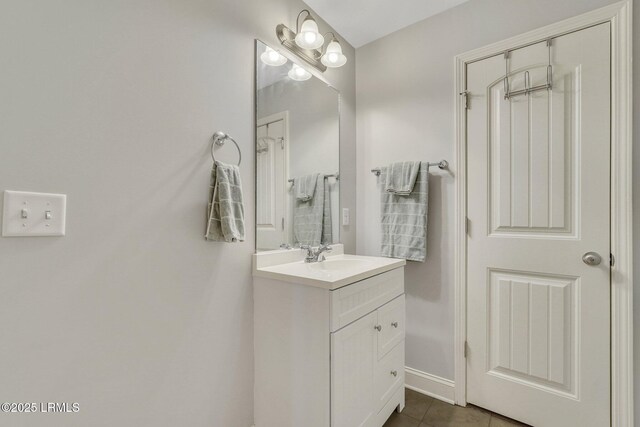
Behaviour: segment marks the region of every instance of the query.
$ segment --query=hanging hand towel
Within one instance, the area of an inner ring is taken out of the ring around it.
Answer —
[[[327,245],[333,243],[332,230],[332,221],[331,198],[331,185],[328,178],[324,178],[323,181],[324,198],[323,213],[323,226],[322,224],[323,229],[322,234],[321,243]]]
[[[294,238],[295,243],[303,245],[317,246],[321,244],[323,233],[325,199],[324,182],[324,175],[316,174],[315,188],[313,191],[313,196],[310,200],[302,201],[296,198],[294,212]],[[298,181],[296,180],[296,186]]]
[[[399,195],[409,195],[413,189],[417,178],[420,167],[420,161],[406,161],[404,162],[396,162],[387,167],[385,183],[385,191]]]
[[[244,241],[245,237],[243,197],[239,167],[215,161],[211,174],[210,194],[208,208],[208,223],[205,237],[207,240],[231,242]]]
[[[422,163],[412,191],[407,195],[400,195],[388,192],[383,188],[381,195],[381,220],[382,226],[381,255],[386,257],[401,258],[413,261],[424,261],[426,256],[427,215],[428,211],[428,167],[427,163]],[[381,183],[386,183],[386,175],[391,168],[383,168],[380,178]]]
[[[316,185],[319,175],[320,174],[311,174],[299,178],[295,178],[294,183],[295,194],[298,201],[302,201],[304,202],[309,201],[313,198],[316,189]]]

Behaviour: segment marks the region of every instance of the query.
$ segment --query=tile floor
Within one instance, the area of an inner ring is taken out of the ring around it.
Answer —
[[[464,408],[459,406],[452,405],[405,388],[405,408],[401,414],[394,412],[383,427],[526,427],[526,425],[480,408],[470,405]]]

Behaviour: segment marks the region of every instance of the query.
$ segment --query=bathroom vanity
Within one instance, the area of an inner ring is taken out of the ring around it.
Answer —
[[[404,407],[404,351],[405,329],[404,260],[342,254],[342,245],[334,245],[332,253],[324,262],[304,263],[304,253],[298,250],[287,250],[263,252],[254,255],[255,396],[255,427],[352,427],[361,426],[381,427],[395,408],[400,412]]]

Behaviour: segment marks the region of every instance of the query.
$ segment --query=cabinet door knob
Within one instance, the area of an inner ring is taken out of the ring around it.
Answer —
[[[391,375],[395,377],[397,377],[398,373],[396,370],[392,370],[394,371],[391,371]]]
[[[398,328],[398,322],[392,322],[391,324],[394,328]]]
[[[375,329],[379,332],[382,330],[382,326],[381,325],[378,325],[374,326],[374,328]]]

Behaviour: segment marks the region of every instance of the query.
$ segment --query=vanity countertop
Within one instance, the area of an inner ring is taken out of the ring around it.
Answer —
[[[400,259],[353,255],[339,253],[334,255],[327,256],[325,261],[314,263],[306,263],[302,260],[271,265],[263,265],[258,259],[262,254],[254,254],[254,276],[266,278],[334,290],[349,284],[362,280],[405,265],[407,261]]]

